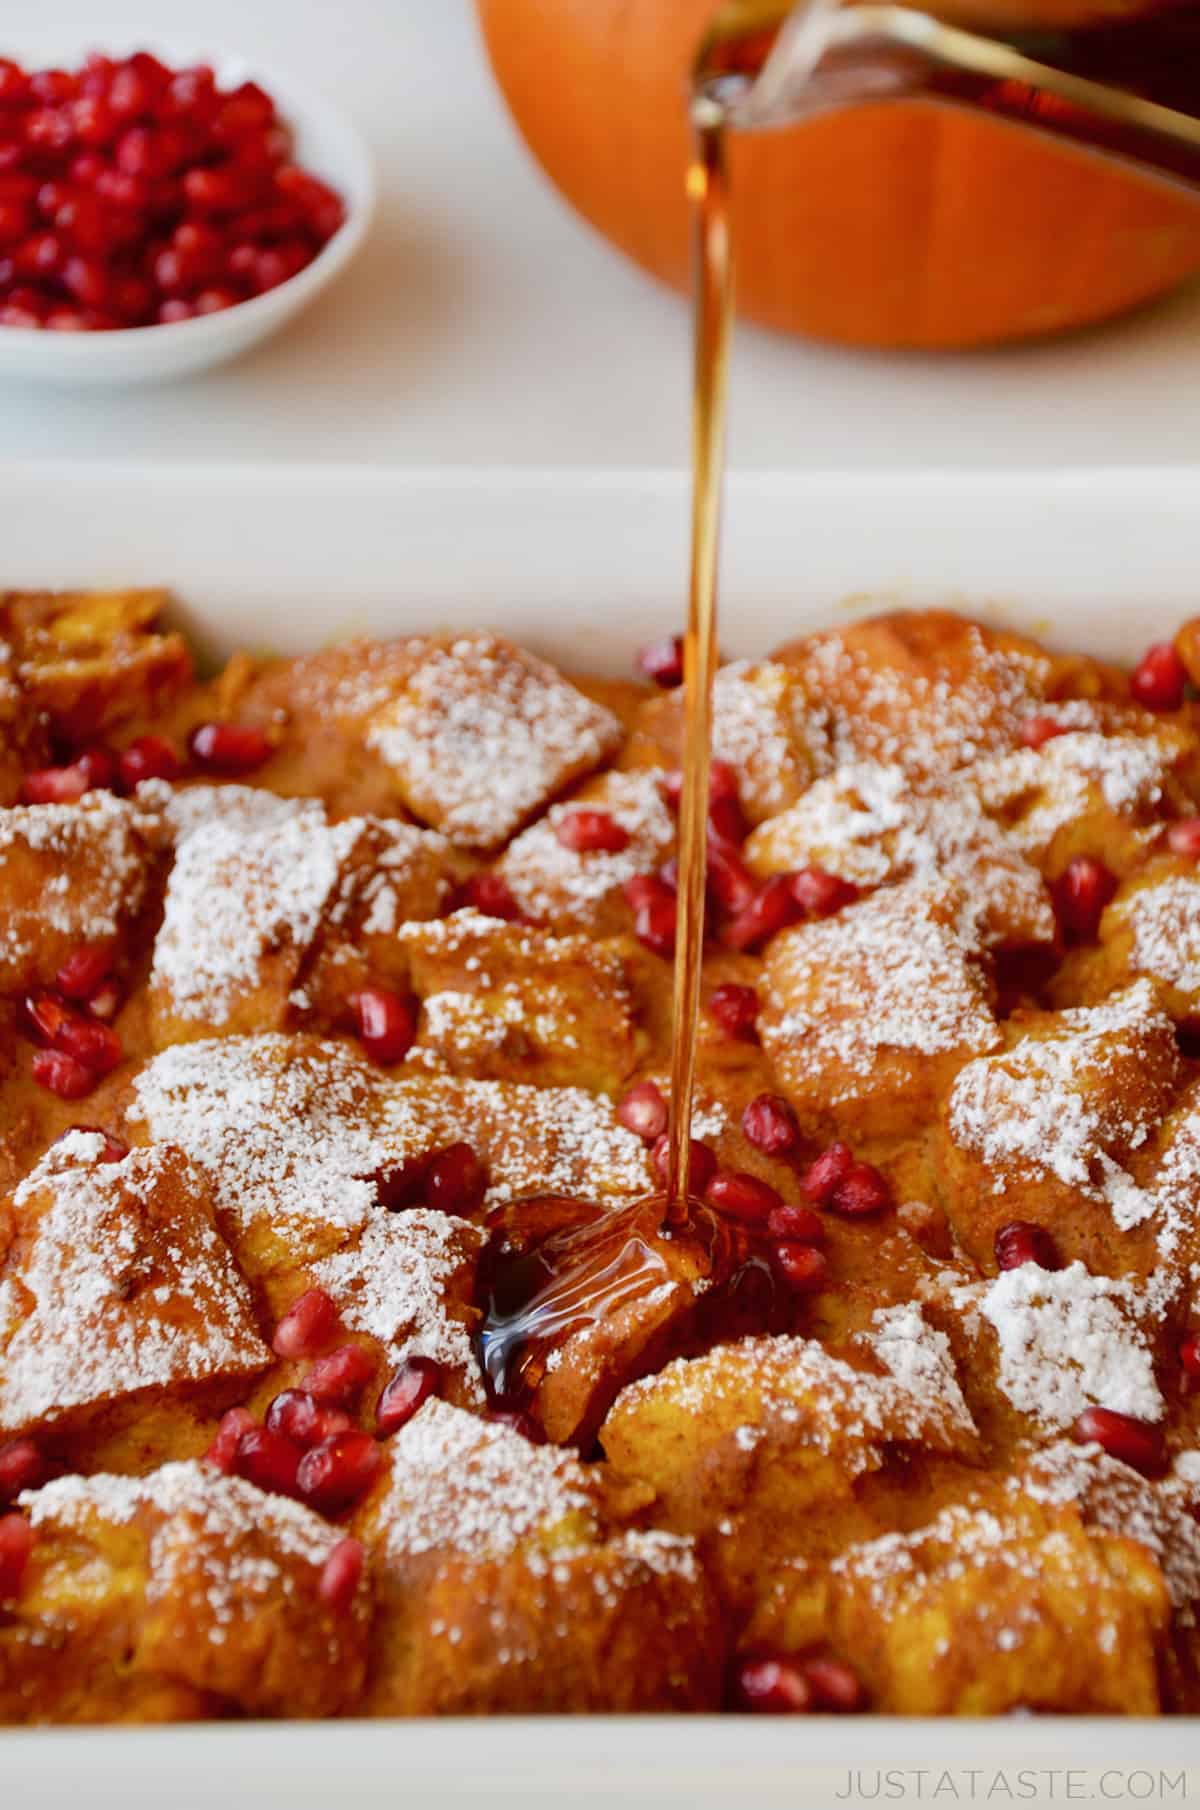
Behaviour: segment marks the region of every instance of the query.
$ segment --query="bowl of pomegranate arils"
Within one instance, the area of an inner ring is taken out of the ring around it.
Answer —
[[[189,62],[141,50],[122,56],[93,53],[80,62],[36,68],[3,55],[0,45],[0,375],[69,383],[129,384],[178,376],[226,361],[271,334],[314,298],[344,267],[364,238],[375,200],[370,156],[356,130],[328,103],[274,77],[260,77],[234,58]]]

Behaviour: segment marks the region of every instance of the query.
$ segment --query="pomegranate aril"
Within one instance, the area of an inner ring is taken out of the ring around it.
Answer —
[[[578,852],[620,852],[628,846],[630,834],[609,812],[593,809],[576,808],[561,814],[555,826],[556,839],[563,847]]]
[[[281,1435],[265,1427],[255,1426],[243,1433],[237,1442],[230,1467],[233,1473],[267,1491],[292,1496],[297,1493],[297,1473],[301,1458],[300,1449]]]
[[[673,893],[668,896],[652,900],[638,907],[634,916],[634,935],[649,951],[667,960],[674,955],[677,924],[677,902]]]
[[[463,1217],[475,1212],[482,1204],[488,1185],[487,1172],[471,1144],[459,1141],[434,1153],[425,1164],[423,1180],[426,1202],[430,1207],[447,1214]]]
[[[623,1096],[616,1109],[616,1116],[623,1126],[651,1145],[667,1130],[667,1103],[659,1087],[652,1081],[646,1080],[636,1084]]]
[[[14,1600],[19,1592],[34,1544],[33,1528],[22,1514],[0,1515],[0,1605]]]
[[[322,1603],[336,1614],[342,1615],[351,1607],[358,1590],[365,1568],[365,1552],[361,1543],[351,1536],[341,1540],[334,1548],[324,1564],[318,1584],[318,1596]]]
[[[1158,1476],[1165,1472],[1168,1462],[1165,1440],[1160,1427],[1120,1412],[1100,1407],[1089,1407],[1080,1414],[1070,1428],[1071,1437],[1079,1443],[1096,1443],[1111,1457],[1148,1476]]]
[[[863,1217],[882,1211],[893,1204],[890,1185],[877,1169],[867,1163],[857,1162],[852,1164],[834,1188],[828,1203],[831,1210],[846,1217]]]
[[[241,298],[231,289],[211,287],[202,290],[195,296],[194,307],[196,315],[203,316],[223,311],[236,305]]]
[[[123,1049],[119,1038],[109,1026],[70,1012],[54,1038],[55,1047],[85,1066],[98,1076],[109,1072],[123,1061]]]
[[[313,1288],[301,1295],[276,1326],[271,1348],[281,1357],[294,1359],[314,1356],[335,1337],[340,1329],[337,1309],[332,1299],[324,1290]]]
[[[722,983],[712,993],[708,1002],[708,1012],[727,1035],[745,1041],[755,1041],[757,1034],[756,1026],[760,1003],[756,989],[735,983]]]
[[[765,1154],[777,1157],[793,1154],[798,1148],[801,1140],[800,1128],[794,1111],[783,1098],[763,1093],[750,1101],[743,1112],[741,1122],[743,1132],[749,1142]]]
[[[1179,1362],[1186,1376],[1191,1379],[1200,1379],[1200,1335],[1194,1332],[1190,1332],[1181,1339],[1179,1350]],[[0,1500],[3,1500],[3,1448],[0,1448]]]
[[[217,1432],[205,1455],[205,1461],[224,1473],[232,1474],[238,1445],[242,1437],[257,1426],[252,1414],[243,1407],[235,1407],[226,1412],[219,1423]]]
[[[768,1229],[773,1236],[789,1243],[816,1245],[823,1243],[826,1233],[825,1224],[817,1213],[807,1206],[785,1202],[772,1212],[768,1221]]]
[[[44,1478],[46,1467],[40,1449],[31,1438],[23,1437],[0,1444],[0,1508],[13,1503],[23,1490],[36,1488]]]
[[[30,84],[29,77],[16,62],[8,58],[0,58],[0,107],[10,107],[24,102],[29,94]]]
[[[355,1019],[357,1036],[368,1054],[377,1062],[388,1065],[403,1061],[416,1038],[419,1012],[418,1002],[410,996],[404,996],[379,988],[366,988],[353,995],[349,1003]]]
[[[356,1345],[345,1345],[317,1360],[302,1378],[302,1389],[320,1403],[343,1405],[352,1403],[376,1372],[376,1361],[368,1351]]]
[[[859,898],[859,888],[847,880],[818,868],[810,867],[787,875],[787,885],[799,910],[809,917],[822,918],[832,915]]]
[[[1033,716],[1023,719],[1019,729],[1019,739],[1023,746],[1036,750],[1042,747],[1050,740],[1069,732],[1069,726],[1047,716]]]
[[[704,1192],[706,1201],[721,1212],[752,1224],[765,1224],[773,1212],[784,1203],[777,1190],[759,1178],[748,1173],[718,1170],[707,1183]]]
[[[639,676],[664,689],[674,688],[682,684],[684,674],[683,637],[676,636],[662,639],[642,647],[636,656],[635,669]]]
[[[1099,860],[1091,856],[1081,855],[1072,859],[1054,883],[1052,889],[1052,902],[1058,922],[1065,935],[1075,941],[1092,940],[1096,935],[1103,912],[1117,890],[1117,880]]]
[[[623,884],[622,890],[630,907],[635,913],[650,905],[665,903],[674,906],[676,902],[676,887],[660,874],[640,874],[632,877]]]
[[[411,1419],[426,1399],[440,1392],[442,1381],[441,1367],[433,1360],[420,1355],[407,1360],[392,1376],[380,1396],[376,1417],[376,1430],[379,1437],[386,1437],[394,1433]]]
[[[530,1415],[520,1410],[504,1409],[492,1411],[490,1419],[494,1422],[511,1428],[532,1444],[543,1445],[547,1443],[545,1432]]]
[[[724,929],[723,938],[728,945],[741,952],[755,949],[781,930],[797,921],[801,915],[801,909],[793,896],[789,876],[776,876],[765,884],[755,897]]]
[[[336,1434],[351,1429],[351,1419],[342,1411],[318,1402],[308,1391],[294,1388],[283,1391],[269,1403],[265,1417],[265,1424],[271,1431],[281,1435],[302,1449],[307,1449]]]
[[[812,1691],[815,1709],[838,1713],[852,1713],[862,1710],[866,1703],[866,1692],[857,1674],[847,1665],[835,1659],[818,1657],[805,1660],[803,1667],[804,1675]]]
[[[459,902],[464,906],[478,911],[483,915],[506,921],[521,921],[523,913],[506,881],[495,873],[481,872],[469,877],[459,890]]]
[[[691,1139],[689,1143],[689,1192],[694,1198],[705,1195],[710,1182],[717,1170],[717,1157],[706,1144],[699,1140]],[[669,1176],[670,1141],[668,1133],[664,1132],[656,1141],[651,1152],[651,1160],[654,1171],[661,1183],[666,1184]]]
[[[1190,859],[1200,859],[1200,816],[1176,821],[1170,827],[1167,834],[1168,845],[1173,852]]]
[[[156,779],[171,781],[181,777],[185,766],[173,745],[164,738],[156,735],[147,735],[138,738],[118,755],[118,772],[122,789],[132,791],[145,780]]]
[[[287,241],[261,251],[256,262],[254,286],[258,293],[264,293],[278,287],[295,275],[312,259],[307,245],[299,241]]]
[[[266,733],[258,726],[225,722],[211,722],[200,725],[191,732],[188,744],[192,757],[204,770],[227,776],[237,776],[257,769],[269,759],[274,749]]]
[[[773,1256],[777,1270],[791,1289],[798,1293],[814,1292],[823,1287],[827,1279],[828,1263],[823,1252],[808,1243],[784,1241],[774,1247]]]
[[[804,1713],[812,1709],[814,1694],[799,1661],[786,1655],[770,1653],[761,1653],[743,1659],[736,1669],[734,1684],[735,1698],[738,1708],[756,1713],[781,1714]]]
[[[54,983],[56,990],[68,999],[78,1001],[86,1000],[107,976],[112,966],[113,957],[112,948],[108,944],[84,945],[74,951],[58,969]]]
[[[32,1058],[31,1069],[35,1082],[60,1098],[67,1099],[82,1098],[92,1091],[98,1080],[96,1072],[65,1053],[55,1050],[38,1050]]]
[[[714,900],[725,911],[736,914],[746,909],[757,896],[759,883],[745,866],[737,845],[710,830],[707,847],[706,870],[707,885]]]
[[[1181,707],[1185,697],[1188,677],[1186,667],[1172,643],[1166,642],[1150,646],[1130,677],[1130,691],[1135,700],[1148,710],[1158,712],[1172,711]]]
[[[855,1166],[853,1154],[846,1144],[839,1141],[829,1146],[813,1162],[803,1176],[801,1184],[807,1196],[819,1206],[828,1206],[837,1188]]]
[[[1045,1228],[1033,1222],[1013,1221],[998,1228],[994,1238],[994,1255],[999,1270],[1006,1271],[1031,1263],[1046,1270],[1057,1270],[1061,1265],[1061,1259],[1053,1238]]]
[[[94,765],[80,760],[66,765],[33,770],[25,775],[20,788],[21,802],[27,804],[62,803],[75,802],[98,783],[93,776]]]
[[[386,1211],[396,1211],[413,1205],[422,1199],[427,1158],[412,1158],[388,1170],[378,1172],[375,1179],[377,1201]]]
[[[299,1493],[313,1506],[326,1513],[334,1513],[358,1501],[376,1479],[382,1464],[382,1452],[377,1442],[365,1433],[352,1431],[336,1435],[304,1454],[298,1467],[296,1482]]]

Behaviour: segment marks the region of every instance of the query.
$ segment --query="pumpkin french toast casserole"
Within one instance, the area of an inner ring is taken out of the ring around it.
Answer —
[[[718,673],[709,831],[709,912],[688,1217],[663,1220],[682,704],[670,645],[646,657],[657,685],[571,678],[495,634],[409,636],[280,661],[239,657],[202,682],[157,592],[0,598],[0,1717],[12,1723],[598,1710],[1157,1713],[1200,1709],[1200,1328],[1191,1308],[1200,1254],[1200,706],[1200,627],[1152,649],[1132,675],[946,614],[897,614],[810,636]]]

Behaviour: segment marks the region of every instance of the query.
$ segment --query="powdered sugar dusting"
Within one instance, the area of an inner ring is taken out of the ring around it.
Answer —
[[[663,797],[664,774],[657,770],[605,774],[579,799],[552,806],[546,817],[515,838],[496,867],[523,911],[534,919],[586,925],[594,921],[598,908],[614,896],[629,879],[652,870],[663,861],[675,842],[675,821]],[[557,833],[562,820],[580,808],[605,810],[629,836],[627,846],[619,851],[578,851],[562,844]]]
[[[1200,993],[1200,882],[1182,875],[1172,875],[1153,885],[1138,888],[1110,908],[1113,922],[1128,925],[1132,933],[1131,967],[1135,973],[1151,976],[1184,994]]]
[[[985,809],[1008,814],[1010,836],[1019,847],[1031,851],[1046,847],[1057,832],[1087,811],[1094,795],[1119,816],[1151,810],[1161,800],[1164,781],[1174,759],[1171,747],[1154,736],[1110,735],[1080,731],[1056,736],[1037,749],[1021,749],[978,764],[972,775]]]

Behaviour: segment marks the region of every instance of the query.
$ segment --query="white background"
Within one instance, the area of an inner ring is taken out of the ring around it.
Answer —
[[[684,305],[626,266],[572,217],[530,164],[491,89],[467,0],[103,0],[10,0],[0,9],[2,48],[25,52],[141,33],[191,51],[223,46],[290,69],[338,99],[366,131],[379,161],[383,208],[369,247],[340,285],[282,337],[230,369],[156,391],[80,397],[0,385],[0,455],[101,458],[377,461],[396,464],[678,466],[686,455],[687,320]],[[854,354],[742,332],[735,369],[733,459],[741,468],[1179,463],[1196,458],[1196,396],[1200,391],[1200,292],[1194,290],[1121,325],[1036,349],[938,359]]]

